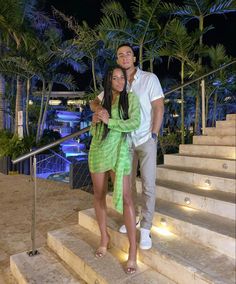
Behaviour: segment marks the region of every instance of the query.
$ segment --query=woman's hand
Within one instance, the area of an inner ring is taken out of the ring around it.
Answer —
[[[103,109],[97,112],[98,118],[99,120],[106,124],[108,124],[109,118],[109,114],[106,109],[103,108]]]
[[[100,122],[101,121],[98,117],[98,113],[97,112],[93,114],[92,119],[92,124],[94,125]]]

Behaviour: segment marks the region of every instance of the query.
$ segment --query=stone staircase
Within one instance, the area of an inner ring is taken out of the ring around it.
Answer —
[[[104,283],[175,284],[207,284],[211,283],[220,284],[230,284],[235,283],[235,227],[236,149],[236,114],[229,114],[225,121],[216,122],[216,128],[207,128],[204,136],[194,136],[192,145],[180,145],[179,154],[164,155],[164,165],[157,167],[156,207],[152,232],[153,246],[151,250],[146,251],[138,250],[138,270],[135,275],[129,276],[124,273],[123,266],[127,258],[128,241],[127,236],[119,233],[118,229],[122,223],[122,216],[115,211],[112,205],[111,195],[107,195],[108,213],[108,228],[112,241],[112,247],[103,259],[97,260],[94,256],[94,252],[99,243],[99,231],[93,208],[79,212],[78,225],[68,227],[48,233],[47,247],[41,248],[40,255],[30,258],[24,253],[18,254],[11,257],[11,271],[19,283],[56,283],[60,284],[89,283],[99,284]],[[141,181],[137,180],[139,195],[141,200]],[[139,232],[137,232],[137,240],[139,237]]]

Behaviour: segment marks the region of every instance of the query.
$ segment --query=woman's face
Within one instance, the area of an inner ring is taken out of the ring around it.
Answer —
[[[120,92],[118,93],[122,92],[125,86],[125,77],[122,70],[118,68],[113,70],[112,79],[112,90],[115,92]]]

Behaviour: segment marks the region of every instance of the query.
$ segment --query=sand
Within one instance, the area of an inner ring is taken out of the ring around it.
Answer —
[[[10,271],[10,255],[16,254],[20,252],[31,250],[31,232],[32,200],[34,189],[34,185],[29,176],[19,175],[4,175],[0,173],[0,284],[14,284],[16,283]],[[48,231],[68,226],[77,223],[78,219],[78,211],[93,207],[93,195],[79,189],[71,190],[67,184],[44,180],[38,180],[36,220],[37,224],[36,235],[36,248],[39,248],[46,244],[46,239]]]

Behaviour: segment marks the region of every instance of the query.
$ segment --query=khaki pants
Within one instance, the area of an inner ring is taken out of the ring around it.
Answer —
[[[136,147],[133,145],[131,150],[133,159],[132,167],[131,182],[133,199],[135,204],[136,216],[140,214],[138,207],[137,199],[136,180],[138,163],[139,161],[142,184],[142,196],[141,219],[141,228],[151,229],[153,217],[155,209],[155,195],[156,186],[155,182],[156,178],[156,165],[157,147],[157,143],[152,137],[148,141]]]

